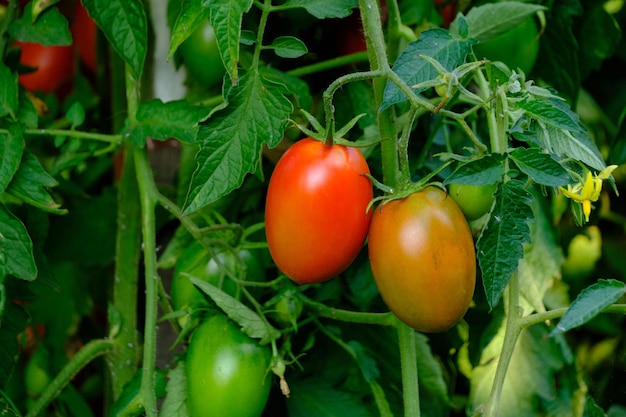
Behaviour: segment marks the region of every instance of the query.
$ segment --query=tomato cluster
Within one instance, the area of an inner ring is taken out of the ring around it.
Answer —
[[[37,43],[15,42],[14,46],[21,50],[20,64],[31,69],[27,72],[21,73],[18,78],[22,86],[30,91],[49,93],[57,92],[69,84],[75,72],[75,59],[77,55],[87,68],[94,72],[96,68],[96,40],[97,28],[95,23],[89,16],[79,0],[77,0],[70,28],[74,42],[74,45],[60,46],[47,46]]]
[[[351,264],[369,234],[368,250],[373,274],[383,300],[397,317],[415,329],[424,332],[440,332],[448,329],[460,320],[467,310],[472,299],[476,276],[476,262],[473,238],[463,212],[446,192],[434,186],[427,187],[404,198],[386,201],[373,211],[368,209],[372,198],[372,186],[366,175],[370,173],[366,161],[357,149],[339,145],[327,146],[322,142],[309,138],[297,142],[280,159],[270,179],[266,203],[266,234],[270,252],[278,268],[294,281],[301,284],[322,282],[337,275]]]

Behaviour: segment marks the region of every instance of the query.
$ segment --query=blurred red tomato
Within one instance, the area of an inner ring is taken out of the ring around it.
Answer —
[[[23,87],[30,91],[36,91],[46,93],[54,92],[71,79],[74,73],[73,56],[73,50],[71,46],[44,46],[38,43],[31,43],[15,42],[15,46],[21,49],[21,58],[20,63],[25,66],[35,68],[34,72],[24,73],[19,75],[19,81]]]

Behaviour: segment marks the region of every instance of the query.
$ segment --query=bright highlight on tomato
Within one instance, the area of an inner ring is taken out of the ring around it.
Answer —
[[[186,363],[187,389],[187,403],[191,417],[260,417],[267,402],[271,385],[271,372],[268,372],[271,358],[269,346],[262,346],[242,332],[234,322],[221,314],[210,317],[195,330],[190,342]]]
[[[476,274],[476,262],[474,244],[470,230],[463,214],[454,201],[441,189],[431,186],[400,200],[392,200],[374,210],[368,241],[369,255],[373,274],[381,296],[392,312],[402,321],[416,330],[423,332],[444,332],[459,321],[466,312],[473,297]]]
[[[300,284],[320,282],[334,277],[350,265],[362,247],[367,235],[371,214],[366,211],[373,194],[371,182],[365,175],[370,173],[367,163],[358,149],[341,145],[328,146],[317,140],[306,138],[295,143],[280,159],[270,179],[265,209],[266,233],[269,250],[278,268],[294,281]]]

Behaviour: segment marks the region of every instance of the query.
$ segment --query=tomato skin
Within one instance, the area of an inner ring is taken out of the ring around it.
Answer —
[[[443,21],[442,26],[448,28],[456,16],[457,2],[456,0],[435,0],[435,5]]]
[[[71,26],[71,31],[75,47],[81,60],[90,71],[95,72],[96,68],[97,40],[97,27],[93,19],[89,16],[87,11],[82,5],[81,1],[76,1],[74,13],[74,19]]]
[[[194,331],[190,343],[186,361],[187,389],[187,402],[191,417],[259,417],[266,405],[271,387],[271,372],[267,372],[270,366],[271,354],[269,347],[260,345],[241,331],[237,325],[225,316],[219,314],[210,317]]]
[[[500,61],[506,64],[512,70],[516,70],[521,69],[525,74],[529,74],[536,62],[539,50],[539,44],[538,29],[533,17],[531,16],[518,25],[506,32],[486,41],[477,44],[473,46],[473,51],[478,59],[486,58],[492,61]]]
[[[222,82],[225,72],[225,68],[220,55],[214,30],[207,18],[180,46],[179,50],[186,68],[193,79],[197,81],[199,85],[207,89],[215,86]]]
[[[473,239],[467,223],[456,203],[443,191],[436,187],[428,187],[403,199],[390,201],[376,209],[373,214],[368,243],[369,255],[374,278],[383,299],[392,312],[403,322],[420,332],[444,332],[459,321],[466,312],[473,297],[476,275],[476,262]]]
[[[35,71],[19,75],[19,81],[23,87],[30,91],[36,91],[46,93],[50,93],[55,91],[60,87],[71,79],[74,73],[73,52],[72,46],[46,46],[36,43],[31,43],[15,42],[15,46],[22,48],[20,64],[30,67],[37,68]]]
[[[449,194],[461,209],[467,220],[470,221],[478,219],[490,211],[494,200],[493,195],[497,188],[497,184],[479,185],[462,184],[454,183],[449,185]]]
[[[227,276],[226,270],[233,274],[236,278],[254,281],[262,281],[264,277],[264,270],[258,258],[248,250],[240,250],[235,253],[225,251],[217,252],[214,259],[199,242],[194,241],[183,253],[178,261],[173,273],[171,293],[173,310],[181,310],[191,305],[205,303],[204,297],[194,286],[184,273],[194,276],[220,288],[231,296],[236,296],[238,292],[237,284]],[[241,269],[240,260],[246,265],[245,278]],[[239,260],[234,257],[239,256]]]
[[[328,146],[317,140],[307,138],[297,142],[287,150],[276,166],[269,183],[265,208],[266,234],[270,254],[279,269],[295,282],[301,284],[321,282],[334,277],[350,265],[361,249],[366,238],[371,218],[371,211],[367,212],[367,207],[373,196],[371,181],[364,175],[370,173],[367,163],[358,149],[341,145]]]

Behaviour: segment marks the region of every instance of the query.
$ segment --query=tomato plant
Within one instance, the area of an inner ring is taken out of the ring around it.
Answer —
[[[539,48],[539,39],[537,25],[533,17],[531,16],[518,25],[507,31],[488,40],[476,44],[473,48],[475,54],[478,59],[486,58],[492,61],[500,61],[507,65],[511,70],[521,69],[525,74],[529,74],[533,68],[537,59]]]
[[[398,318],[418,331],[427,332],[441,332],[447,330],[459,321],[466,312],[473,297],[476,274],[476,263],[472,235],[460,209],[440,188],[428,187],[423,190],[410,195],[404,199],[388,201],[375,209],[369,234],[368,247],[373,275],[382,297],[387,305]]]
[[[449,185],[449,194],[461,209],[467,220],[470,221],[480,218],[490,210],[494,201],[493,195],[497,188],[497,184],[479,185],[462,184],[454,183]]]
[[[74,45],[82,62],[93,72],[96,72],[97,56],[97,27],[95,23],[88,14],[86,9],[82,5],[81,1],[76,1],[73,20],[71,27],[72,36],[74,41]]]
[[[34,69],[34,71],[20,74],[19,81],[27,90],[48,93],[56,91],[73,77],[74,70],[73,51],[72,46],[46,46],[36,43],[30,43],[16,42],[15,46],[21,48],[21,64]]]
[[[451,22],[453,21],[456,16],[457,6],[457,0],[435,0],[435,4],[438,11],[443,21],[443,27],[449,27]]]
[[[215,86],[221,82],[225,73],[225,69],[220,54],[217,43],[214,29],[207,19],[191,34],[191,36],[181,44],[179,50],[186,68],[195,81],[204,88],[210,88]]]
[[[373,195],[372,186],[366,175],[370,172],[367,163],[358,149],[341,145],[328,146],[317,140],[306,138],[295,143],[281,158],[273,171],[268,187],[265,212],[267,244],[276,264],[288,277],[300,284],[319,282],[332,278],[348,267],[361,249],[366,238],[371,215],[366,209]]]
[[[270,363],[270,349],[263,347],[243,333],[231,320],[222,315],[215,315],[210,317],[195,330],[190,341],[186,362],[187,394],[187,405],[192,416],[249,417],[259,417],[265,407],[271,386],[268,370]]]
[[[193,285],[185,274],[195,277],[220,288],[231,296],[238,296],[238,284],[230,278],[229,273],[236,279],[254,281],[263,281],[264,275],[264,269],[258,257],[249,250],[230,251],[216,248],[216,252],[213,257],[198,241],[194,241],[183,253],[177,263],[173,276],[171,293],[173,309],[181,310],[198,303],[204,302],[203,296]]]

